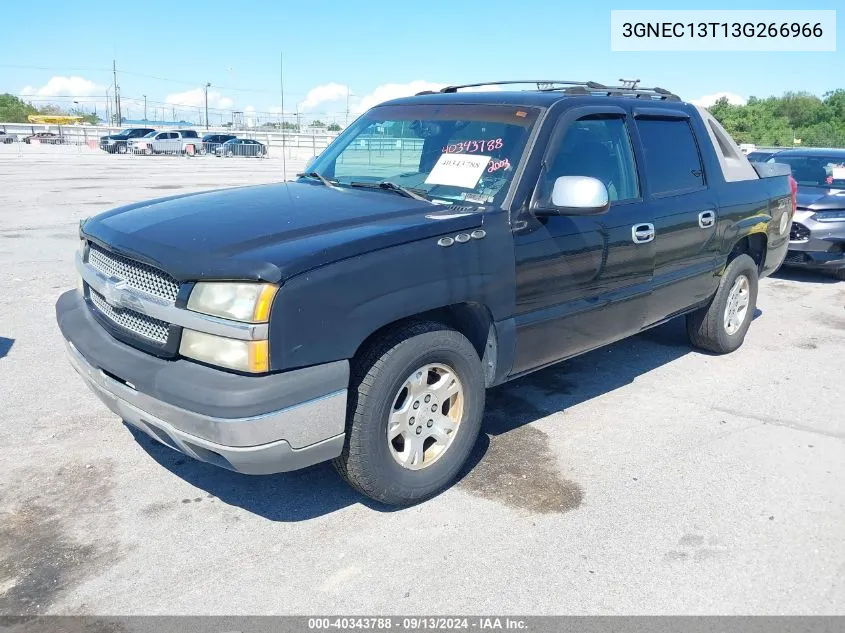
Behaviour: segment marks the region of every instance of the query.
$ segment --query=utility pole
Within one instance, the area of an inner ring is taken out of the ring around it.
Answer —
[[[144,99],[144,121],[146,124],[147,120],[147,97],[144,93],[143,97]]]
[[[286,138],[284,122],[284,94],[283,71],[283,54],[280,50],[280,93],[281,99],[282,121],[282,147],[283,169],[283,180],[286,180],[286,149],[285,145]]]
[[[114,79],[115,99],[116,126],[120,126],[122,122],[122,117],[121,112],[119,92],[119,86],[117,81],[116,68],[116,60],[113,59],[113,75]]]
[[[208,108],[208,88],[212,86],[208,81],[205,86],[205,126],[207,131],[209,129]]]
[[[348,86],[347,85],[346,102],[345,123],[345,127],[348,127],[349,121],[349,101],[350,91]]]

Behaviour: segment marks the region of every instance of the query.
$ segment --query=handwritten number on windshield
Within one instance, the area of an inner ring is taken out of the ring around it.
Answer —
[[[468,140],[450,144],[442,148],[442,153],[479,153],[490,152],[503,148],[503,138],[497,138],[495,139],[486,139]]]

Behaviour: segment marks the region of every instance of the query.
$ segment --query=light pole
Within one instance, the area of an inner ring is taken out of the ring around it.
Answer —
[[[144,99],[144,121],[146,124],[147,120],[147,97],[144,93],[143,97]]]
[[[208,88],[212,86],[208,81],[205,86],[205,122],[207,131],[209,129],[208,110]]]
[[[113,123],[111,116],[110,108],[109,95],[109,91],[111,90],[111,86],[106,88],[105,100],[106,110],[106,117],[109,125],[112,125]]]

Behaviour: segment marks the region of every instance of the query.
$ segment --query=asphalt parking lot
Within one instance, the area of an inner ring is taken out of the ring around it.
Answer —
[[[59,294],[75,285],[72,267],[79,219],[130,201],[210,188],[281,180],[282,160],[110,156],[94,152],[0,152],[0,574],[0,614],[38,613],[87,614],[517,614],[704,614],[844,614],[845,608],[845,425],[842,360],[845,355],[845,281],[788,271],[761,282],[757,317],[741,350],[723,358],[691,351],[679,321],[489,391],[485,428],[467,473],[455,486],[433,500],[409,509],[388,512],[352,492],[326,464],[297,473],[251,478],[193,461],[130,431],[87,391],[66,359],[52,309]],[[304,164],[304,156],[286,162],[288,175]]]

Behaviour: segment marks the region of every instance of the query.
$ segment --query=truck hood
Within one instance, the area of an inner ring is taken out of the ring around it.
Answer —
[[[111,134],[113,135],[107,135],[99,137],[101,141],[114,140],[121,140],[125,141],[130,139],[126,136],[124,136],[116,134]]]
[[[797,196],[797,203],[799,207],[806,208],[816,211],[845,209],[845,190],[841,189],[831,189],[819,187],[815,187],[799,186],[799,190]]]
[[[304,182],[290,182],[237,188],[181,195],[133,204],[109,211],[83,222],[82,233],[107,248],[165,270],[178,281],[206,279],[258,279],[276,283],[300,273],[332,262],[395,245],[471,229],[482,225],[482,213],[474,207],[446,207],[406,198],[387,192],[358,189],[337,189]]]

